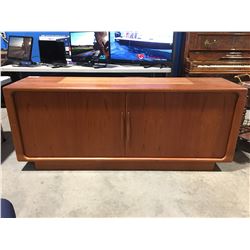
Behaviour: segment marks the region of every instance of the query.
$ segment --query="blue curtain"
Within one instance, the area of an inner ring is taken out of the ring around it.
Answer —
[[[183,51],[185,39],[185,32],[175,32],[174,47],[173,61],[172,68],[172,76],[177,77],[182,75],[183,74],[182,70],[183,66]]]

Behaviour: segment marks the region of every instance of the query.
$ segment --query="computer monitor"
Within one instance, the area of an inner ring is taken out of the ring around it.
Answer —
[[[41,63],[43,63],[55,65],[60,65],[58,64],[64,65],[67,63],[65,54],[65,45],[63,41],[41,40],[38,41],[39,45],[40,59]]]
[[[109,58],[109,36],[108,32],[93,32],[90,31],[86,32],[72,32],[70,33],[71,55],[72,62],[76,62],[80,63],[97,61],[98,62],[106,62]]]
[[[110,57],[111,61],[121,62],[125,63],[150,64],[164,64],[172,62],[173,44],[174,32],[166,32],[162,31],[158,32],[149,32],[127,31],[117,31],[115,32],[110,32],[110,39],[109,37],[110,45]]]
[[[7,56],[8,60],[15,62],[29,62],[31,61],[32,49],[33,39],[32,37],[18,36],[9,36],[8,43],[8,47]]]

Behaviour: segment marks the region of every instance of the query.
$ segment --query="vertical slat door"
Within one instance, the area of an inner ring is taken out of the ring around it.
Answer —
[[[133,93],[127,94],[126,101],[127,126],[126,156],[133,157],[151,157],[174,158],[222,158],[226,153],[227,147],[237,96],[235,93],[190,93]]]
[[[121,93],[79,92],[16,92],[14,96],[14,100],[17,111],[18,121],[23,142],[24,152],[26,156],[35,157],[120,157],[124,156],[123,126],[122,113],[125,109],[125,95]]]

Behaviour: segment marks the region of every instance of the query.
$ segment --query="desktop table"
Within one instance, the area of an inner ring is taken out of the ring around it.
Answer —
[[[1,87],[11,82],[11,78],[7,76],[0,76],[1,86]],[[1,126],[1,142],[4,142],[5,140],[5,138],[3,132],[2,123]],[[1,99],[3,100],[3,95]],[[1,93],[2,95],[2,90]],[[3,106],[2,104],[1,106]]]
[[[6,76],[11,76],[13,82],[23,78],[27,76],[32,76],[36,75],[41,76],[98,76],[154,76],[152,77],[160,76],[162,77],[171,75],[171,67],[165,67],[162,68],[158,67],[145,67],[141,66],[121,65],[117,65],[109,64],[105,67],[98,68],[76,65],[55,68],[51,66],[41,65],[36,65],[31,67],[27,67],[10,65],[5,65],[0,68],[1,74]]]
[[[9,76],[0,76],[1,86],[1,107],[5,107],[3,94],[2,93],[2,87],[12,82],[11,77]]]
[[[11,82],[11,78],[8,76],[2,76],[0,77],[1,85],[2,86],[3,86]]]

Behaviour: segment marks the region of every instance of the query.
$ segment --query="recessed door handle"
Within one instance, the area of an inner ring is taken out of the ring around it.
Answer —
[[[124,121],[125,123],[124,118],[124,112],[121,112],[121,139],[123,143],[124,141]]]
[[[130,122],[131,124],[130,112],[127,112],[126,123],[126,144],[128,145],[130,141],[130,137],[131,129],[130,127],[131,125]]]

